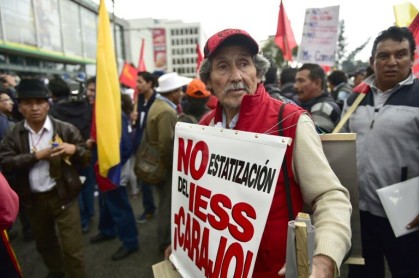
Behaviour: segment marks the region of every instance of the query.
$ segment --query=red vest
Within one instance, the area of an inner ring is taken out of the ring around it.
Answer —
[[[255,265],[253,276],[262,278],[271,277],[278,278],[278,271],[282,268],[285,263],[287,231],[288,227],[288,212],[283,172],[281,168],[281,170],[271,207],[261,241]],[[278,135],[278,122],[279,110],[282,102],[269,97],[262,85],[259,85],[255,95],[244,95],[240,109],[239,119],[234,129],[238,130]],[[300,115],[306,111],[294,105],[288,103],[283,112],[283,136],[292,138],[293,142],[287,149],[285,157],[288,169],[288,174],[290,182],[291,194],[294,216],[302,210],[303,203],[301,193],[298,185],[296,184],[292,170],[292,157],[296,128]],[[222,108],[219,103],[217,108],[203,117],[199,124],[208,125],[212,122],[216,123],[222,121]]]

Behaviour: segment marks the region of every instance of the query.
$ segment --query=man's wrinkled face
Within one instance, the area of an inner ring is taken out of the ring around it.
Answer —
[[[314,98],[317,94],[316,93],[322,90],[321,88],[321,84],[320,80],[313,80],[309,78],[310,71],[306,69],[299,71],[296,74],[296,80],[294,85],[298,98],[301,102],[305,102],[309,101]]]
[[[236,109],[240,107],[244,95],[249,94],[254,94],[257,88],[258,83],[261,81],[257,76],[257,72],[250,52],[246,47],[237,45],[230,45],[226,46],[222,46],[212,57],[212,67],[210,77],[208,83],[206,84],[208,89],[212,90],[219,101],[225,108]]]
[[[407,78],[413,65],[414,57],[410,50],[409,43],[406,39],[400,42],[390,39],[389,39],[378,42],[375,54],[370,60],[370,64],[374,71],[378,89],[385,91],[392,88],[402,81]]]

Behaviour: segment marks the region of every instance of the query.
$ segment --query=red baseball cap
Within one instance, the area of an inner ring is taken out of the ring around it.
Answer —
[[[224,42],[229,41],[236,41],[241,44],[248,46],[250,50],[253,55],[258,53],[259,47],[255,40],[249,35],[246,31],[238,29],[225,29],[225,30],[218,32],[209,38],[204,48],[204,58],[211,57],[215,52]]]

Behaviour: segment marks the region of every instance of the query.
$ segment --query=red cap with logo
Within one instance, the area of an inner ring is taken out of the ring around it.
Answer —
[[[218,32],[209,38],[204,48],[204,58],[211,57],[220,46],[227,41],[232,41],[248,46],[250,50],[253,55],[258,53],[259,47],[255,40],[249,35],[246,31],[238,29],[225,29],[225,30]]]

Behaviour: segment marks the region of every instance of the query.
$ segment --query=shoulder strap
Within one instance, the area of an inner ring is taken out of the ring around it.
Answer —
[[[282,165],[283,177],[284,175],[285,191],[286,195],[288,212],[289,220],[294,220],[294,216],[291,196],[290,183],[287,164],[286,154],[285,153],[284,158]],[[282,104],[279,111],[278,120],[278,131],[280,136],[283,136],[283,123],[282,125],[283,119],[283,112],[286,105],[287,104],[283,103]]]

